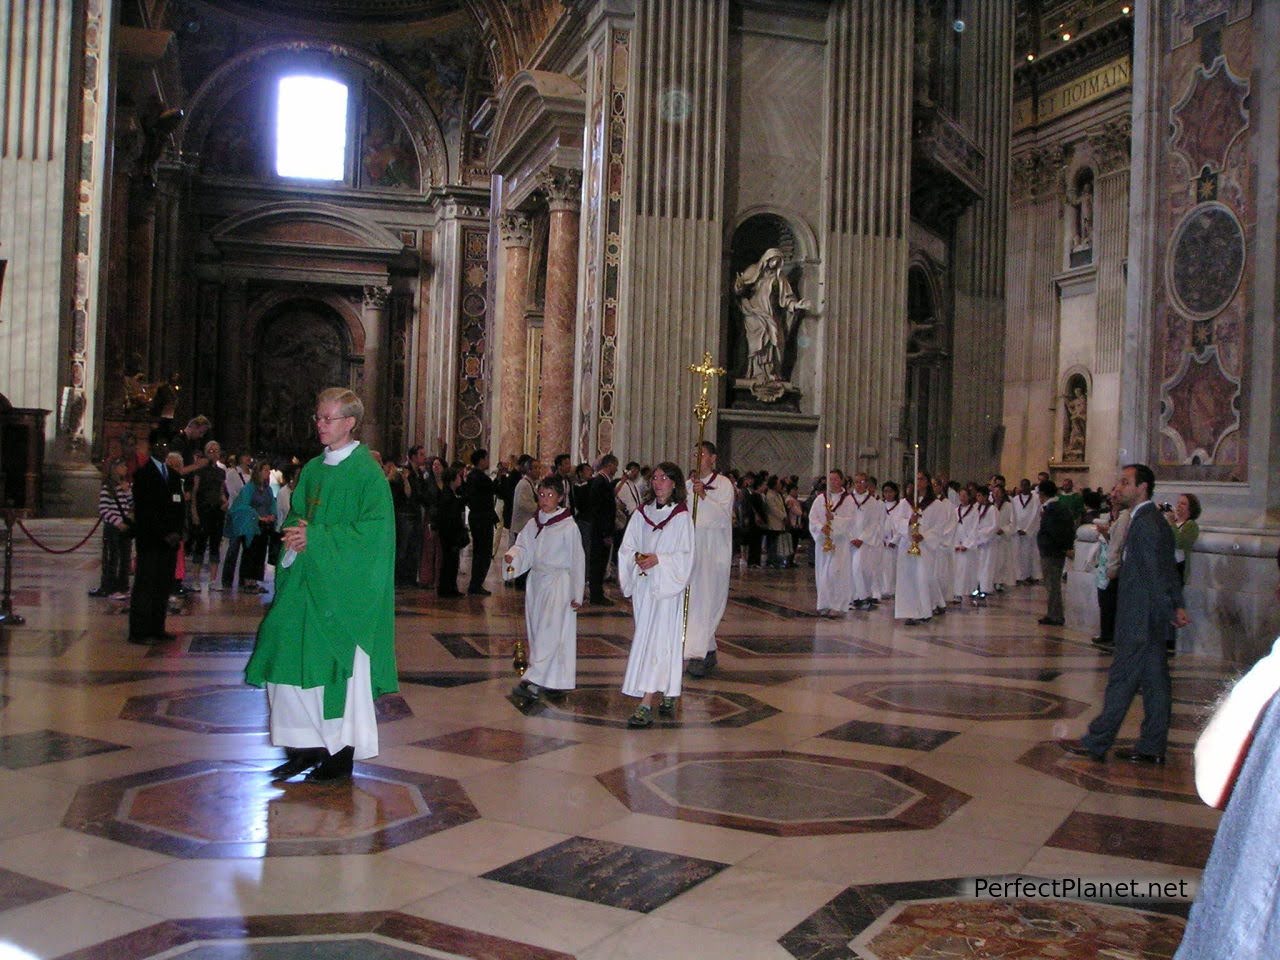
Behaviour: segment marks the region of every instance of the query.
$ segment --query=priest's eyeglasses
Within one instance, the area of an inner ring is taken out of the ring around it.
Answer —
[[[324,416],[316,414],[312,418],[314,422],[318,424],[322,423],[326,424],[330,424],[342,419],[345,419],[352,415]]]

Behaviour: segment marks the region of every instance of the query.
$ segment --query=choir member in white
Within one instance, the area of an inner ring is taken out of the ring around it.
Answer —
[[[854,608],[858,610],[872,610],[872,600],[877,597],[877,571],[878,547],[883,521],[883,510],[875,499],[866,473],[860,472],[854,475],[854,487],[849,499],[853,506],[852,519],[848,532],[850,546],[851,596]]]
[[[565,504],[565,486],[561,476],[551,475],[538,483],[536,490],[538,510],[520,530],[515,543],[504,556],[504,579],[512,580],[528,572],[525,596],[525,618],[529,649],[529,669],[512,693],[522,701],[536,701],[543,689],[558,691],[572,690],[576,685],[576,646],[577,612],[584,598],[585,580],[585,559],[580,532]]]
[[[684,592],[689,583],[693,565],[695,536],[687,505],[683,473],[675,463],[663,462],[653,469],[650,480],[651,494],[630,518],[619,551],[619,576],[622,593],[632,600],[635,630],[622,687],[622,694],[642,700],[627,722],[630,728],[650,727],[653,722],[653,701],[659,697],[658,712],[665,717],[675,715],[675,698],[680,695],[683,666],[682,627]]]
[[[955,526],[952,551],[952,604],[959,604],[965,596],[978,593],[979,570],[977,505],[974,498],[974,489],[971,485],[959,490],[959,504],[954,508]]]
[[[936,502],[947,507],[942,513],[939,528],[929,540],[925,549],[931,558],[933,573],[931,587],[935,614],[942,615],[946,613],[947,599],[951,594],[953,584],[954,546],[957,522],[956,508],[959,504],[959,492],[952,489],[943,475],[932,479],[931,484]]]
[[[988,490],[983,486],[975,483],[971,485],[978,515],[976,543],[978,580],[976,594],[970,594],[975,605],[985,606],[987,596],[995,591],[994,575],[995,571],[996,547],[999,526],[999,512],[990,503]]]
[[[882,537],[883,549],[881,553],[879,595],[883,599],[893,598],[896,591],[897,554],[899,536],[897,529],[899,517],[903,514],[909,515],[912,509],[906,499],[900,499],[900,489],[896,483],[889,481],[882,486],[882,503],[884,514],[882,525]]]
[[[1012,504],[1002,483],[991,487],[991,503],[997,514],[996,538],[993,547],[994,587],[997,592],[1002,592],[1016,579],[1013,575],[1013,539],[1014,533]]]
[[[732,481],[717,472],[717,448],[709,441],[704,441],[699,450],[698,475],[689,481],[687,502],[695,505],[690,507],[695,529],[695,551],[689,589],[688,618],[684,646],[690,677],[701,678],[716,665],[715,633],[726,609],[733,555],[732,526],[735,497]]]
[[[1041,505],[1038,496],[1032,489],[1029,479],[1023,478],[1020,482],[1018,491],[1011,500],[1013,517],[1013,557],[1015,580],[1017,584],[1038,583],[1042,576],[1036,538],[1040,524]]]
[[[937,582],[933,554],[945,548],[943,540],[947,530],[947,519],[951,511],[948,501],[935,498],[929,475],[922,471],[917,475],[915,498],[918,509],[895,511],[893,526],[897,536],[896,563],[895,618],[904,620],[909,627],[930,620],[936,611]],[[913,543],[919,545],[919,553],[914,555],[910,549]],[[917,528],[912,530],[913,519],[918,519]]]
[[[850,605],[853,584],[851,567],[852,555],[851,532],[853,528],[855,509],[848,492],[844,488],[844,474],[839,470],[833,469],[828,473],[826,489],[821,496],[816,497],[810,509],[809,527],[814,543],[815,571],[818,613],[822,616],[843,617]]]

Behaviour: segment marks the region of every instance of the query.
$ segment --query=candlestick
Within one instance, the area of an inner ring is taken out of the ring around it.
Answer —
[[[825,472],[828,478],[832,469],[832,444],[828,441],[825,445]]]

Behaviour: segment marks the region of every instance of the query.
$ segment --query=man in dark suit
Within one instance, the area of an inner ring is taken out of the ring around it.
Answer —
[[[168,597],[173,584],[177,550],[181,537],[184,510],[181,478],[177,471],[166,468],[167,439],[162,431],[153,429],[149,437],[150,447],[148,459],[135,472],[133,484],[137,554],[135,579],[130,604],[129,643],[151,645],[173,637],[164,630]]]
[[[612,602],[606,597],[603,587],[611,550],[616,514],[616,502],[614,490],[614,477],[618,469],[618,458],[612,454],[607,454],[600,460],[598,470],[589,482],[586,500],[590,516],[588,564],[588,581],[590,589],[590,604],[612,607]]]
[[[477,449],[471,456],[472,468],[466,479],[463,498],[468,509],[468,521],[472,543],[472,567],[468,594],[487,596],[491,593],[483,586],[491,563],[495,530],[499,519],[495,507],[495,482],[488,474],[490,463],[486,449]]]
[[[1125,465],[1117,489],[1122,504],[1130,509],[1130,523],[1119,573],[1114,658],[1110,668],[1102,712],[1092,721],[1085,736],[1078,741],[1062,743],[1068,752],[1103,762],[1137,692],[1142,692],[1144,715],[1138,739],[1132,750],[1116,750],[1116,759],[1145,764],[1164,764],[1171,708],[1171,686],[1167,660],[1167,644],[1174,630],[1189,624],[1184,605],[1181,579],[1175,566],[1173,533],[1152,500],[1155,477],[1148,465]]]

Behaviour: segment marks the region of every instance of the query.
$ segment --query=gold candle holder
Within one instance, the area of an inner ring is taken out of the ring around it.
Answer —
[[[906,553],[911,556],[921,556],[920,539],[920,513],[913,511],[912,518],[909,524],[909,531],[911,543]]]
[[[523,677],[528,668],[529,663],[525,646],[523,640],[517,639],[514,644],[513,659],[512,663],[514,669],[519,677]]]

